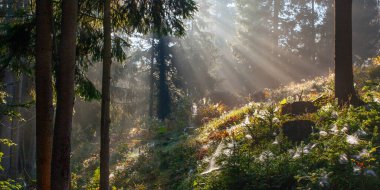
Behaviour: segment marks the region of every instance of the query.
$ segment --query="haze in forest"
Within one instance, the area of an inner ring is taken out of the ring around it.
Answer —
[[[36,56],[41,40],[51,39],[51,57],[43,57],[52,63],[48,69],[40,70],[49,73],[48,102],[52,104],[46,111],[51,130],[60,128],[70,140],[58,150],[54,149],[53,158],[66,160],[58,154],[70,149],[65,155],[70,167],[62,169],[64,185],[70,181],[71,189],[97,189],[106,177],[115,188],[125,187],[139,189],[185,189],[186,185],[192,184],[194,188],[210,183],[214,174],[232,175],[232,171],[219,167],[219,157],[233,158],[232,149],[236,144],[235,139],[228,141],[236,128],[249,126],[259,118],[279,112],[276,106],[304,100],[303,96],[331,103],[335,97],[331,90],[335,64],[335,0],[202,0],[166,1],[160,4],[155,1],[97,1],[79,0],[67,5],[78,7],[77,16],[67,23],[77,22],[76,28],[68,27],[64,30],[63,1],[52,1],[51,25],[43,24],[45,17],[36,14],[36,1],[18,0],[0,0],[0,46],[1,102],[0,152],[4,153],[1,160],[0,182],[8,180],[7,188],[31,189],[44,183],[38,176],[38,150],[38,127],[36,123],[36,101],[40,102],[36,81],[45,82],[36,65]],[[380,2],[376,0],[352,0],[352,61],[355,77],[355,87],[361,96],[369,91],[374,93],[370,102],[376,102],[378,87],[366,87],[378,85],[375,71],[366,71],[376,66],[380,50]],[[55,113],[58,104],[73,105],[64,95],[71,93],[68,82],[73,82],[74,109],[64,109],[69,115]],[[100,148],[109,145],[109,175],[102,172]],[[281,138],[280,132],[273,129],[275,137],[271,134],[264,137],[269,139],[267,143],[276,145]],[[51,36],[42,39],[37,33],[47,26],[51,27]],[[334,103],[329,113],[346,114],[345,110]],[[104,129],[109,130],[109,144],[100,141]],[[245,141],[254,139],[255,135],[246,133],[241,144],[253,146]],[[272,119],[289,119],[284,116],[270,115],[270,133],[272,129]],[[273,153],[261,149],[257,161]],[[104,2],[110,3],[110,17],[105,16]],[[72,67],[62,67],[65,58],[72,59]],[[71,42],[75,49],[64,48],[65,44]],[[72,69],[71,75],[65,75],[66,68]],[[110,78],[104,67],[110,66]],[[328,174],[318,171],[321,179]],[[293,146],[312,147],[302,143]],[[109,86],[109,99],[104,95]],[[65,125],[66,118],[72,119],[71,123]],[[55,120],[57,116],[62,115],[61,122]],[[376,137],[375,128],[370,128],[371,132]],[[73,37],[66,41],[62,36],[69,36]],[[61,137],[59,143],[65,143],[65,138]],[[257,129],[257,134],[267,133]],[[44,131],[53,136],[54,131]],[[321,126],[320,131],[329,131]],[[159,10],[161,14],[156,14],[153,10]],[[376,124],[377,120],[366,123]],[[370,147],[378,142],[374,140]],[[72,129],[65,127],[72,124]],[[51,173],[58,176],[59,172]],[[61,167],[55,159],[55,164]]]

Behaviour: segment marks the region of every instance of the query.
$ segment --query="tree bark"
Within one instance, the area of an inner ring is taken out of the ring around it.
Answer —
[[[154,66],[155,48],[155,36],[156,35],[152,34],[152,42],[151,53],[150,70],[150,83],[149,100],[149,117],[151,118],[153,117],[154,95]]]
[[[335,0],[335,96],[338,100],[339,104],[342,105],[350,104],[357,105],[362,104],[358,98],[354,89],[352,57],[352,0]]]
[[[159,42],[157,46],[158,50],[158,54],[157,63],[159,75],[158,84],[158,100],[157,111],[157,115],[160,120],[164,120],[169,116],[170,112],[170,95],[168,83],[167,78],[168,66],[167,66],[168,46],[167,38],[161,36]]]
[[[100,160],[100,190],[109,190],[109,160],[110,156],[109,147],[110,139],[109,135],[110,119],[110,96],[111,64],[112,60],[111,53],[111,28],[110,5],[110,0],[104,0],[104,19],[103,23],[104,35],[103,58],[103,66],[102,89],[101,126],[101,137]]]
[[[76,54],[76,36],[77,24],[78,0],[62,0],[62,9],[61,32],[59,50],[59,60],[57,68],[57,81],[56,85],[57,91],[57,106],[54,130],[52,163],[51,190],[68,190],[70,185],[70,164],[71,142],[71,135],[74,100],[74,81]]]
[[[49,190],[51,183],[50,179],[51,169],[52,140],[53,120],[54,115],[53,110],[53,100],[52,67],[52,49],[53,45],[52,38],[52,21],[53,17],[52,10],[52,0],[37,0],[36,5],[36,28],[37,32],[36,47],[36,65],[35,69],[36,101],[36,154],[37,176],[37,189],[44,190]]]
[[[316,30],[315,21],[317,17],[315,14],[316,14],[315,9],[315,0],[312,0],[312,18],[311,22],[312,28],[312,43],[311,54],[312,52],[311,59],[312,62],[315,66],[317,64],[316,59],[317,54],[316,51],[317,53],[316,38]]]

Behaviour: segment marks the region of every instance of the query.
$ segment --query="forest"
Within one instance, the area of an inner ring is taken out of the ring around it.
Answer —
[[[0,0],[0,190],[273,190],[377,190],[380,186],[380,0],[54,0]]]

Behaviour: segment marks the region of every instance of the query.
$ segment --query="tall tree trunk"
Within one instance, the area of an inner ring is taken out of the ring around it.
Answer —
[[[349,104],[359,105],[360,101],[356,94],[354,89],[352,57],[352,0],[335,0],[335,96],[338,100],[340,105]]]
[[[52,38],[52,22],[53,17],[52,10],[52,0],[37,0],[36,5],[36,31],[37,29],[36,51],[35,83],[36,87],[36,154],[37,176],[37,189],[44,190],[49,190],[51,183],[50,179],[51,171],[52,138],[53,122],[54,113],[53,112],[53,100],[52,67],[52,49],[53,45]]]
[[[77,24],[78,0],[62,0],[62,9],[61,32],[59,50],[59,62],[57,68],[57,81],[56,85],[57,89],[57,106],[54,130],[52,163],[51,190],[68,190],[70,185],[70,164],[71,142],[71,136],[73,112],[74,100],[74,81],[76,54],[76,36]]]
[[[151,56],[150,67],[150,80],[149,103],[149,117],[153,118],[153,114],[154,98],[154,66],[155,48],[155,42],[154,44],[155,37],[153,33],[152,38]]]
[[[159,75],[158,84],[158,101],[157,114],[159,119],[162,120],[166,119],[170,113],[170,95],[168,83],[167,79],[167,75],[168,69],[166,59],[168,56],[168,46],[166,37],[160,37],[160,39],[158,45],[158,56],[157,63]]]
[[[110,139],[109,135],[110,119],[110,96],[111,64],[112,60],[111,53],[111,28],[110,5],[110,0],[104,0],[104,6],[103,4],[104,12],[104,19],[103,23],[104,35],[103,60],[103,66],[102,89],[102,94],[101,117],[101,137],[100,160],[100,190],[109,190],[109,159],[110,155],[109,148]]]
[[[315,10],[315,0],[312,0],[312,18],[311,22],[312,28],[312,46],[311,51],[312,55],[311,56],[311,60],[314,65],[316,64],[316,54],[317,56],[316,51],[317,53],[316,44],[316,30],[315,21],[317,17]]]

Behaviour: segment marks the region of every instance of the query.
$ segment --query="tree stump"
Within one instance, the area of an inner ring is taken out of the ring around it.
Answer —
[[[305,140],[310,137],[311,133],[312,135],[313,128],[315,125],[315,123],[311,121],[307,120],[293,120],[295,121],[291,121],[285,122],[282,126],[283,132],[284,134],[289,140],[299,142]]]
[[[300,102],[289,103],[282,106],[281,110],[281,114],[284,115],[288,114],[291,115],[301,115],[309,113],[314,113],[318,111],[318,107],[315,106],[313,102],[299,101]]]

